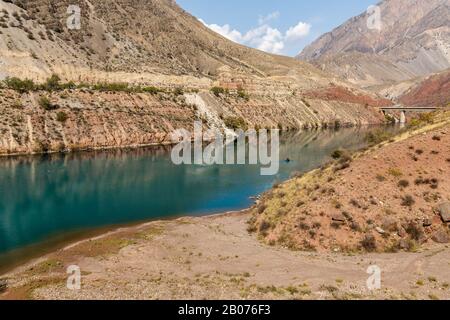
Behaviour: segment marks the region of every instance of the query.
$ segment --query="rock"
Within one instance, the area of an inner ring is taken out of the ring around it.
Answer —
[[[2,293],[6,291],[7,287],[7,280],[3,279],[0,279],[0,293]]]
[[[394,232],[398,230],[398,224],[396,219],[392,218],[386,218],[383,220],[382,227],[383,229],[388,231],[390,232]]]
[[[444,202],[446,203],[441,203],[438,207],[438,211],[443,221],[447,223],[450,222],[450,202]]]
[[[398,242],[398,244],[399,248],[403,250],[409,250],[410,246],[410,242],[408,240],[402,239]]]
[[[386,233],[382,228],[378,227],[375,228],[375,229],[378,233],[382,235]]]
[[[362,229],[358,223],[354,221],[352,221],[350,226],[352,230],[359,232],[363,231],[362,230]]]
[[[346,221],[346,217],[344,215],[340,214],[336,214],[332,215],[332,220],[336,222],[340,222],[342,223]]]
[[[433,225],[433,221],[430,219],[424,219],[423,222],[423,226],[425,227],[429,227]]]
[[[397,233],[399,237],[403,238],[407,236],[407,235],[406,231],[402,228],[399,228],[398,232]]]
[[[438,231],[437,231],[433,234],[432,239],[434,241],[437,243],[446,244],[446,243],[450,243],[450,237],[447,232],[443,231],[445,230],[440,230]]]

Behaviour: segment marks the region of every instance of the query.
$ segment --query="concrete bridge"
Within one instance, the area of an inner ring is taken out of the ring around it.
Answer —
[[[415,112],[413,113],[422,112],[432,112],[438,109],[437,107],[406,107],[402,105],[396,105],[394,106],[388,107],[384,107],[380,108],[381,110],[385,115],[390,112],[400,112],[400,124],[405,124],[406,122],[406,114],[409,112]]]

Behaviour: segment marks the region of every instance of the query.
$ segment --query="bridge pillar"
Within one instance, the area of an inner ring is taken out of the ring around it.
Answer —
[[[400,113],[400,124],[406,124],[406,111],[404,110],[403,109]]]

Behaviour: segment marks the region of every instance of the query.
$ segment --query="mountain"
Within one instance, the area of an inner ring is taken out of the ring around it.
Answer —
[[[399,101],[404,105],[411,107],[450,107],[450,69],[443,72],[428,77],[423,81],[416,85],[410,88],[400,97]]]
[[[381,15],[381,30],[369,29],[367,22],[372,13],[364,13],[347,21],[342,25],[330,32],[325,34],[303,50],[297,58],[311,62],[325,71],[333,73],[353,83],[365,87],[389,85],[395,83],[429,75],[450,68],[450,2],[446,0],[384,0],[378,4]]]
[[[0,153],[18,153],[152,144],[168,142],[169,133],[177,128],[191,129],[194,120],[202,120],[206,127],[226,128],[241,119],[249,127],[274,127],[293,128],[316,127],[339,124],[380,123],[383,118],[375,107],[392,103],[334,76],[330,76],[309,63],[286,57],[269,54],[234,43],[213,32],[171,0],[9,0],[0,2],[0,80],[10,77],[29,78],[41,84],[54,73],[64,82],[74,81],[77,87],[65,87],[59,91],[31,90],[19,92],[4,84],[0,88]],[[69,28],[75,21],[70,5],[78,5],[80,9],[80,29]],[[133,90],[143,86],[149,90]],[[212,93],[214,87],[221,89]],[[124,90],[124,85],[131,87]]]

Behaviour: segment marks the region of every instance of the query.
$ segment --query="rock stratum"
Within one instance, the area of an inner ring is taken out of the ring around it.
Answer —
[[[169,132],[179,128],[191,129],[194,120],[202,120],[206,127],[226,128],[229,118],[240,118],[249,127],[270,127],[297,128],[380,123],[384,119],[376,107],[392,104],[389,100],[383,99],[334,76],[330,76],[308,63],[285,57],[269,54],[233,43],[213,32],[171,0],[132,1],[118,0],[113,3],[97,0],[88,1],[11,0],[0,2],[0,80],[15,77],[41,83],[56,73],[63,83],[74,83],[69,87],[52,91],[40,89],[19,92],[3,84],[0,89],[0,154],[6,154],[144,145],[168,142]],[[67,26],[67,7],[75,4],[81,8],[81,30],[69,30]],[[143,86],[155,89],[151,92],[137,92],[133,90],[94,90],[95,83],[120,83],[134,88]],[[53,108],[42,108],[42,99],[47,99]],[[213,87],[224,89],[220,92],[210,92]]]

